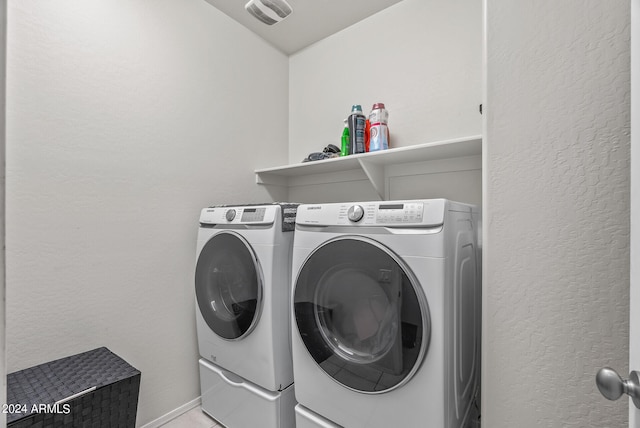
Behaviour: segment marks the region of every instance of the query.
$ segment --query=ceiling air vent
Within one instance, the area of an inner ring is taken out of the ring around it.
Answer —
[[[284,0],[250,0],[245,6],[246,10],[257,19],[268,25],[272,25],[281,21],[292,13],[292,7]]]

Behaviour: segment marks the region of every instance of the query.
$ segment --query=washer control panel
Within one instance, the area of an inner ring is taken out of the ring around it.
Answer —
[[[420,202],[412,202],[410,203],[365,203],[341,206],[338,215],[338,224],[353,224],[360,223],[364,225],[409,225],[422,224],[424,207],[424,203]]]
[[[420,202],[413,202],[409,203],[374,203],[356,204],[341,207],[338,216],[338,224],[346,224],[345,217],[345,207],[346,209],[346,218],[351,223],[357,223],[362,221],[363,224],[390,225],[415,224],[421,224],[423,219],[424,203]]]
[[[376,223],[382,224],[422,223],[423,216],[424,204],[420,202],[416,202],[412,203],[392,204],[379,204],[376,214]]]
[[[426,200],[384,201],[343,203],[311,204],[301,205],[298,209],[297,224],[301,225],[342,226],[376,226],[399,227],[431,227],[443,225],[447,201],[443,199]]]

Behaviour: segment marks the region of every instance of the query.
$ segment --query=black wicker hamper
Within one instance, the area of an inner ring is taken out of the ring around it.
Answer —
[[[107,348],[103,347],[97,349],[46,363],[16,372],[7,375],[7,399],[6,408],[8,428],[18,428],[33,427],[38,428],[69,427],[122,428],[135,427],[141,373]]]

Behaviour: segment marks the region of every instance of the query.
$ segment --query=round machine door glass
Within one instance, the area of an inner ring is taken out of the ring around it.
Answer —
[[[327,242],[315,250],[304,263],[296,280],[294,295],[294,311],[298,332],[309,353],[322,370],[336,381],[350,389],[366,393],[380,393],[392,390],[406,383],[418,369],[427,351],[430,332],[430,320],[426,297],[408,267],[391,251],[375,241],[358,237],[344,237]]]
[[[197,261],[195,279],[195,292],[199,310],[211,330],[224,339],[232,340],[241,338],[251,332],[258,320],[260,313],[262,290],[261,276],[256,257],[248,243],[239,235],[229,232],[223,232],[213,236],[204,246]]]

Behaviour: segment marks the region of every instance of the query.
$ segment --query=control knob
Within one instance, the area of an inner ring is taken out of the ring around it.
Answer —
[[[227,221],[231,221],[235,218],[236,214],[236,210],[235,209],[231,209],[227,211],[226,210],[225,217]]]
[[[353,205],[348,209],[347,216],[349,220],[353,222],[357,222],[361,220],[363,218],[364,214],[364,210],[362,206],[360,205]]]

